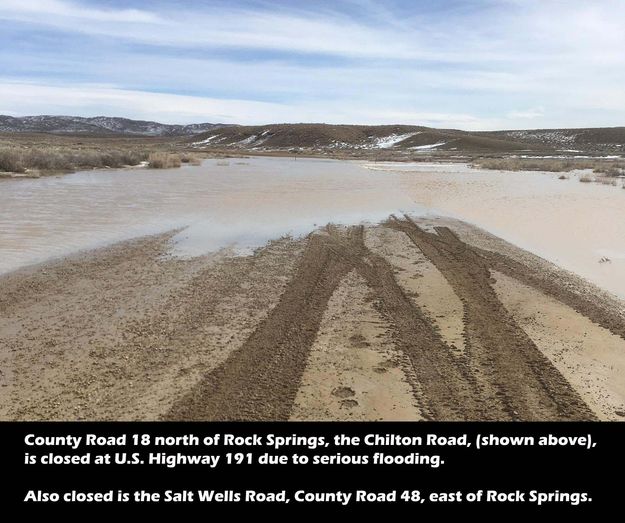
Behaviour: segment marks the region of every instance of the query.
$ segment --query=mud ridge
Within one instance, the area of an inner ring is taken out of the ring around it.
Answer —
[[[467,360],[472,372],[480,385],[483,398],[502,414],[501,418],[529,420],[554,419],[585,420],[594,419],[594,415],[578,394],[517,324],[499,300],[491,284],[491,262],[478,251],[462,241],[448,227],[435,227],[436,233],[425,232],[407,216],[405,220],[392,219],[388,225],[406,233],[445,277],[461,300],[464,307],[464,330]]]
[[[464,361],[456,358],[425,314],[407,297],[396,281],[390,263],[366,249],[363,239],[364,227],[352,227],[345,233],[330,226],[325,235],[312,235],[296,274],[278,304],[250,338],[221,365],[202,379],[194,389],[178,401],[168,413],[166,419],[255,420],[281,420],[289,418],[307,359],[329,299],[342,279],[354,268],[362,275],[377,298],[379,309],[391,322],[397,346],[409,357],[417,382],[412,384],[416,399],[425,415],[431,419],[449,420],[482,419],[501,419],[505,414],[485,402],[478,385]]]
[[[357,271],[366,279],[368,284],[378,297],[380,310],[389,320],[394,330],[397,347],[409,357],[417,383],[415,387],[416,398],[426,416],[436,420],[474,420],[497,419],[497,413],[483,402],[475,381],[468,371],[465,362],[455,357],[452,350],[443,340],[439,332],[425,314],[408,298],[395,279],[391,265],[383,258],[369,253],[367,258],[356,261]]]
[[[173,405],[164,419],[185,420],[287,420],[290,415],[310,350],[329,299],[342,279],[352,268],[348,260],[336,252],[333,244],[361,243],[362,228],[350,228],[347,233],[339,238],[338,232],[331,230],[332,236],[312,235],[301,259],[296,273],[276,306],[243,345],[222,364],[206,376],[188,393]]]
[[[529,286],[567,305],[590,320],[625,340],[625,322],[621,313],[615,310],[610,310],[597,304],[581,295],[563,286],[559,279],[547,278],[530,270],[522,264],[503,254],[473,247],[474,251],[487,260],[491,269],[512,277]]]

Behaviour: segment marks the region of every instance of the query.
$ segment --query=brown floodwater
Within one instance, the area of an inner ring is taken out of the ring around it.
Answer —
[[[568,179],[560,180],[560,173],[529,172],[510,172],[474,169],[466,165],[422,164],[375,164],[369,168],[391,170],[381,171],[396,175],[403,190],[417,204],[436,214],[451,216],[476,225],[512,243],[544,258],[587,279],[618,296],[625,297],[625,192],[622,187],[592,183],[580,183],[579,178],[586,173],[578,171],[567,174]]]
[[[477,225],[582,276],[621,297],[625,297],[625,191],[619,187],[579,183],[577,172],[567,180],[559,180],[557,175],[548,173],[484,171],[457,164],[404,164],[308,159],[254,157],[240,160],[207,160],[201,165],[169,170],[132,169],[87,171],[58,177],[0,181],[0,273],[83,249],[87,249],[146,234],[182,227],[171,253],[181,256],[193,256],[227,247],[244,254],[272,239],[286,234],[301,235],[329,222],[342,223],[378,222],[392,213],[452,216]]]

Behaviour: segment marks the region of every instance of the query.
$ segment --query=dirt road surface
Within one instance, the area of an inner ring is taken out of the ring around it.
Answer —
[[[167,255],[173,233],[142,238],[17,271],[0,277],[0,419],[229,420],[355,419],[458,420],[584,420],[625,418],[625,304],[577,277],[466,223],[443,218],[415,219],[399,215],[380,225],[344,227],[329,225],[302,239],[282,238],[271,242],[250,256],[238,257],[227,251],[186,260]]]

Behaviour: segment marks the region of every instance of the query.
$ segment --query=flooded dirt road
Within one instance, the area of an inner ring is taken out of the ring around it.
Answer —
[[[464,223],[435,218],[420,221],[398,216],[379,226],[326,227],[307,238],[272,241],[251,256],[208,255],[187,260],[166,256],[173,235],[152,236],[3,276],[0,303],[1,384],[0,415],[4,419],[188,419],[226,420],[347,419],[520,420],[570,420],[621,419],[625,414],[625,313],[620,303],[564,271]],[[569,330],[580,324],[584,333],[571,340]],[[535,311],[539,298],[554,304]],[[537,296],[523,298],[529,287]]]
[[[625,234],[620,224],[625,218],[625,192],[620,185],[614,186],[579,182],[579,178],[587,173],[576,171],[566,174],[566,179],[560,179],[561,173],[492,171],[472,168],[463,164],[371,164],[366,167],[395,176],[402,189],[416,204],[432,213],[448,216],[469,222],[583,277],[625,299]]]
[[[620,225],[625,222],[625,191],[617,187],[579,183],[575,173],[567,180],[559,180],[556,174],[529,172],[502,172],[473,169],[461,164],[419,164],[376,163],[330,160],[256,157],[247,159],[207,160],[203,165],[171,170],[114,170],[85,172],[53,178],[0,181],[0,273],[55,257],[143,235],[185,228],[177,237],[174,253],[190,257],[234,245],[245,253],[285,234],[301,235],[327,223],[378,222],[393,213],[450,216],[474,224],[587,279],[618,296],[625,297],[625,236]]]
[[[119,235],[168,230],[0,274],[0,419],[55,419],[286,420],[290,419],[521,420],[585,420],[625,418],[625,308],[622,300],[592,283],[467,222],[428,212],[427,191],[435,192],[428,178],[439,175],[375,171],[355,162],[340,164],[345,176],[328,175],[313,183],[313,171],[322,165],[330,170],[335,162],[312,161],[295,176],[286,170],[276,177],[258,178],[258,169],[293,160],[271,159],[240,165],[241,171],[225,171],[234,164],[168,172],[132,171],[130,176],[153,177],[142,196],[120,192],[117,172],[88,173],[92,181],[55,179],[51,195],[74,195],[75,208],[43,200],[41,195],[11,186],[4,195],[15,210],[30,208],[33,217],[2,228],[7,266],[58,246],[60,251],[114,240]],[[492,172],[491,195],[484,189],[485,217],[495,205],[500,174]],[[536,174],[526,184],[551,185],[550,175]],[[465,188],[468,203],[480,192]],[[104,201],[117,210],[106,218]],[[172,230],[191,217],[190,228]],[[421,183],[420,202],[411,197]],[[89,220],[88,193],[93,195]]]

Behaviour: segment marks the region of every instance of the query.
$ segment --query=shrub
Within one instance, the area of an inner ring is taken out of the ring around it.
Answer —
[[[562,172],[567,172],[573,170],[580,170],[593,169],[595,173],[605,174],[608,176],[617,176],[622,175],[625,171],[625,162],[598,158],[572,158],[568,159],[546,158],[478,158],[472,161],[474,166],[485,169],[490,169],[514,171],[524,170],[533,171]]]
[[[595,167],[594,170],[595,173],[599,173],[609,177],[617,177],[623,175],[625,171],[617,165],[611,165]]]
[[[196,155],[188,153],[183,153],[181,154],[180,155],[180,161],[183,163],[192,165],[196,166],[201,164],[201,159],[196,156]]]
[[[179,155],[171,153],[159,152],[155,152],[149,154],[148,161],[148,167],[158,169],[169,168],[176,168],[181,166],[181,159]]]
[[[22,157],[19,151],[15,149],[5,148],[0,150],[0,171],[23,173],[26,169],[23,163]]]
[[[138,164],[146,158],[146,153],[130,150],[73,149],[48,147],[38,148],[27,148],[9,147],[0,150],[0,171],[18,172],[22,173],[28,170],[37,170],[46,172],[72,171],[82,169],[109,167],[120,167]]]

